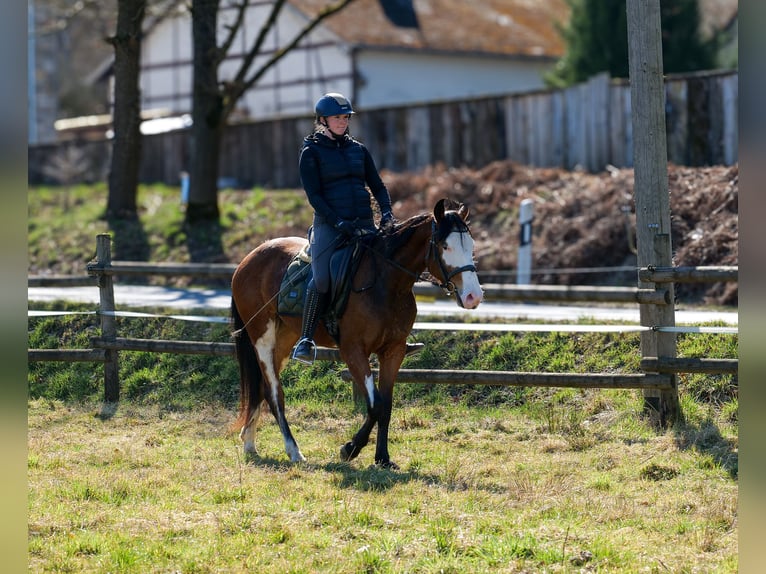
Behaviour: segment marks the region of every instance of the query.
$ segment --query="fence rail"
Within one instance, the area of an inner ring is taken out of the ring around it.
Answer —
[[[98,285],[100,294],[101,337],[91,338],[92,349],[28,349],[28,361],[88,361],[104,363],[105,399],[108,403],[119,400],[119,385],[117,363],[119,351],[130,351],[231,356],[236,352],[232,343],[193,341],[174,341],[118,337],[116,332],[113,276],[161,274],[226,277],[233,273],[235,266],[230,264],[203,264],[111,262],[111,238],[107,233],[97,236],[97,258],[86,265],[89,283]],[[698,358],[641,357],[642,374],[527,373],[504,371],[428,371],[401,369],[397,381],[426,383],[607,388],[673,389],[673,374],[682,372],[732,374],[738,372],[738,361]],[[669,305],[668,290],[599,287],[487,285],[485,289],[488,298],[534,300],[629,301],[644,305]],[[645,281],[671,282],[677,279],[692,281],[737,281],[737,267],[639,269]],[[339,360],[337,349],[319,349],[318,358],[326,360]],[[39,284],[67,285],[73,282],[66,278],[39,278]],[[439,294],[440,289],[418,284],[415,289],[422,294]],[[408,347],[408,353],[420,350],[418,345]],[[30,278],[29,285],[37,282]]]
[[[634,287],[612,287],[556,285],[523,285],[492,283],[484,283],[483,288],[485,299],[489,301],[536,301],[626,303],[668,305],[672,303],[668,289],[642,289]],[[91,276],[32,276],[28,278],[28,287],[55,287],[98,286],[97,275],[114,276],[144,276],[149,275],[172,276],[192,276],[205,278],[230,279],[237,265],[224,264],[125,262],[113,262],[108,265],[90,261],[86,267]],[[639,278],[643,281],[662,283],[673,282],[721,282],[738,280],[738,268],[734,266],[708,266],[704,267],[682,267],[670,269],[649,269],[639,270]],[[428,282],[417,282],[413,289],[417,296],[438,297],[442,289]]]
[[[433,384],[505,386],[584,388],[627,389],[672,389],[672,377],[666,374],[600,374],[578,373],[548,373],[504,371],[450,370],[401,369],[397,375],[397,382]],[[344,370],[341,374],[344,381],[352,381],[350,371]]]

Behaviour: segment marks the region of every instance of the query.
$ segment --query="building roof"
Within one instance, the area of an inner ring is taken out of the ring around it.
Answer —
[[[357,0],[321,23],[350,47],[372,47],[389,50],[413,50],[441,52],[559,59],[565,54],[565,45],[557,28],[568,23],[570,10],[567,0],[413,0],[420,28],[416,29],[397,27],[385,16],[378,0]],[[738,0],[698,0],[703,34],[728,27],[738,14]],[[328,0],[287,0],[310,20],[328,5]],[[146,33],[171,12],[171,6],[182,2],[166,0],[156,18],[149,19],[145,25]],[[113,56],[90,75],[92,81],[102,78],[111,73]]]
[[[420,28],[403,28],[393,25],[385,16],[378,0],[356,0],[348,6],[322,23],[339,38],[352,46],[374,47],[388,49],[420,50],[459,53],[472,53],[509,56],[558,58],[564,54],[564,44],[557,30],[557,23],[565,24],[570,14],[566,0],[413,0]],[[288,0],[307,17],[312,18],[327,5],[327,0]]]

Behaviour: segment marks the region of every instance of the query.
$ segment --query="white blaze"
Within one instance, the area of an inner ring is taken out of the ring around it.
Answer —
[[[470,234],[453,231],[446,238],[442,255],[443,262],[448,268],[456,269],[473,264],[474,241]],[[460,298],[464,303],[465,307],[471,309],[477,307],[483,299],[483,293],[476,271],[464,271],[452,278],[453,282],[460,279],[462,284],[458,292]]]

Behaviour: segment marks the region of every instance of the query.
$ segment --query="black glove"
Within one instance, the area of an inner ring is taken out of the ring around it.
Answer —
[[[361,236],[361,231],[349,222],[341,219],[340,218],[334,227],[343,234],[348,237]]]
[[[396,220],[393,215],[391,211],[388,211],[384,213],[383,212],[380,223],[380,228],[385,231],[390,231],[393,227],[396,222]]]

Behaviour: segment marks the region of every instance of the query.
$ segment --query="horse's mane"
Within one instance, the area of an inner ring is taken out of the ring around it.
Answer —
[[[389,234],[385,235],[383,239],[385,248],[384,250],[386,257],[390,257],[408,242],[419,226],[433,218],[431,212],[424,212],[411,217],[396,225],[393,231]],[[436,228],[434,240],[441,243],[452,231],[466,232],[470,233],[468,226],[457,211],[451,210],[446,212]]]
[[[408,243],[410,239],[420,225],[421,225],[427,220],[431,218],[431,213],[425,212],[411,217],[401,222],[396,224],[393,231],[383,236],[384,246],[384,252],[386,257],[390,257],[404,245]]]

